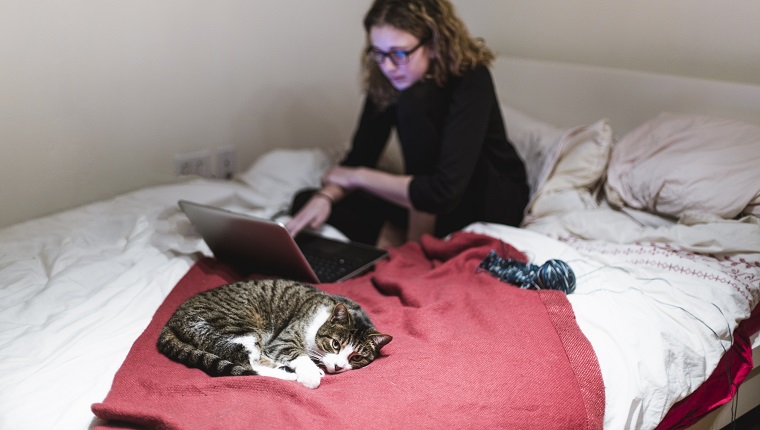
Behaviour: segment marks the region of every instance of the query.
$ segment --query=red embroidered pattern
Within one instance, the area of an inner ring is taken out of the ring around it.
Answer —
[[[735,290],[750,303],[752,309],[760,300],[760,261],[750,261],[744,258],[739,258],[709,254],[698,254],[673,244],[652,242],[637,242],[630,244],[620,244],[605,242],[583,240],[572,236],[561,236],[559,240],[582,252],[622,257],[624,261],[634,265],[659,269],[729,286]]]

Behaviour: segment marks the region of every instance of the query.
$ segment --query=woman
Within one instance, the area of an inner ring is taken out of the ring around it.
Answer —
[[[375,0],[364,20],[368,46],[363,64],[366,101],[347,156],[324,175],[321,189],[300,192],[294,200],[292,210],[295,215],[286,225],[295,236],[303,227],[316,228],[327,222],[341,230],[352,240],[384,246],[394,246],[405,240],[418,240],[423,233],[443,236],[476,221],[495,222],[518,226],[529,197],[524,166],[507,137],[489,67],[494,55],[479,40],[471,38],[465,26],[447,0]],[[396,175],[377,170],[376,165],[394,126],[399,137],[405,168],[404,174]]]

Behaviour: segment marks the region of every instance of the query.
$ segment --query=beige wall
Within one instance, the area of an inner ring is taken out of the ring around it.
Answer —
[[[318,0],[261,1],[257,0],[0,0],[0,226],[147,186],[175,180],[174,155],[209,148],[236,146],[240,165],[248,165],[263,150],[276,146],[304,147],[348,140],[347,125],[354,121],[359,100],[358,77],[359,52],[364,40],[360,21],[368,1]]]
[[[760,2],[753,0],[497,0],[456,1],[461,14],[475,34],[485,37],[487,41],[498,53],[540,59],[548,59],[655,72],[760,84]]]
[[[360,20],[370,0],[269,0],[67,0],[0,0],[0,227],[146,186],[174,181],[174,154],[234,145],[241,165],[248,166],[257,155],[272,147],[303,147],[347,141],[359,106],[358,59],[363,37]],[[498,53],[760,83],[760,35],[755,27],[760,15],[760,3],[752,0],[641,0],[633,2],[602,0],[454,0],[474,35],[483,36]]]

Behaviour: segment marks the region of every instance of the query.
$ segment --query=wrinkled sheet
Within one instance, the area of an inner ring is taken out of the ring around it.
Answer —
[[[85,429],[94,418],[88,408],[106,394],[113,376],[130,347],[173,286],[187,271],[198,257],[211,254],[176,206],[180,197],[257,213],[270,204],[243,183],[205,180],[195,180],[178,184],[142,190],[52,216],[30,221],[0,230],[0,429]],[[37,407],[45,404],[45,414],[40,414]]]
[[[504,243],[487,236],[456,232],[449,241],[425,237],[420,245],[411,243],[392,251],[389,259],[378,264],[372,273],[342,283],[318,285],[325,291],[350,297],[359,303],[370,315],[378,329],[395,337],[377,361],[362,369],[324,377],[320,387],[312,391],[295,382],[254,376],[211,378],[198,369],[190,369],[159,354],[155,345],[159,332],[179,304],[193,294],[239,278],[214,260],[202,260],[177,285],[131,350],[105,401],[92,406],[96,415],[105,420],[164,429],[250,428],[253,422],[257,428],[476,428],[602,429],[604,409],[604,388],[594,351],[578,327],[567,297],[559,291],[526,291],[501,282],[477,266],[492,249],[505,257],[525,260],[523,255]]]
[[[270,216],[288,206],[287,196],[317,180],[330,160],[321,151],[311,150],[295,151],[282,150],[262,157],[234,181],[190,179],[173,184],[143,189],[63,212],[0,229],[0,429],[87,429],[94,419],[89,406],[104,397],[117,370],[134,342],[171,289],[200,256],[211,254],[177,206],[178,199],[187,199],[263,216]],[[272,172],[291,172],[295,162],[300,166],[298,173],[274,178]],[[39,405],[44,405],[44,413],[40,413]]]
[[[543,196],[542,206],[552,209],[547,216],[533,220],[522,230],[490,224],[474,224],[468,230],[491,235],[511,243],[540,263],[552,257],[566,259],[578,274],[579,290],[569,297],[582,329],[594,346],[600,361],[606,389],[607,409],[605,428],[655,428],[673,406],[692,393],[713,374],[720,375],[742,370],[720,361],[734,341],[734,332],[741,321],[746,321],[760,300],[760,220],[751,216],[736,220],[725,220],[714,215],[693,213],[678,220],[665,219],[642,213],[616,211],[597,201],[588,191],[569,190]],[[712,406],[716,407],[730,400],[734,391],[729,378],[715,376],[723,391],[713,391]],[[751,366],[751,351],[740,346],[744,358]]]
[[[277,152],[241,176],[240,181],[224,182],[197,180],[143,190],[0,230],[0,429],[86,429],[94,420],[90,404],[104,400],[117,370],[163,300],[198,257],[211,255],[175,204],[180,197],[267,216],[284,208],[282,198],[300,187],[317,184],[327,158],[314,151],[293,153]],[[478,223],[467,229],[496,237],[511,244],[539,264],[550,258],[564,258],[580,278],[578,289],[569,297],[579,325],[596,352],[605,386],[605,429],[655,428],[675,403],[685,398],[721,367],[719,360],[732,342],[733,329],[749,316],[749,310],[757,303],[760,286],[760,228],[752,218],[726,222],[707,215],[692,215],[677,222],[636,217],[597,205],[589,195],[557,195],[546,205],[564,211],[565,215],[550,215],[522,229]],[[704,278],[668,269],[684,265],[705,267]],[[663,266],[656,258],[643,258],[644,252],[658,252],[676,259]],[[296,161],[303,169],[299,175],[275,175],[290,171]],[[651,243],[671,244],[670,252]]]

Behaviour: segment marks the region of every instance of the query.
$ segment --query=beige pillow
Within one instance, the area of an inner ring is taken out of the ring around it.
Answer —
[[[577,188],[586,188],[590,189],[597,185],[604,174],[607,167],[613,141],[611,128],[607,119],[602,119],[592,124],[576,127],[567,131],[561,138],[556,161],[550,174],[540,191],[544,193]]]
[[[607,119],[602,119],[590,125],[580,126],[570,129],[561,136],[554,159],[549,162],[551,166],[548,177],[541,187],[531,200],[526,210],[526,214],[532,219],[554,214],[560,214],[586,207],[588,203],[585,193],[579,193],[575,191],[581,189],[592,190],[598,185],[605,174],[613,140],[612,130]]]
[[[556,161],[560,141],[566,130],[534,118],[511,106],[502,104],[500,107],[507,130],[508,136],[525,165],[531,196],[535,195],[547,178]]]
[[[669,216],[678,217],[690,212],[709,213],[730,219],[743,213],[759,215],[760,201],[760,126],[737,121],[706,116],[669,113],[663,113],[626,134],[613,148],[605,188],[607,199],[614,205],[631,207]]]

